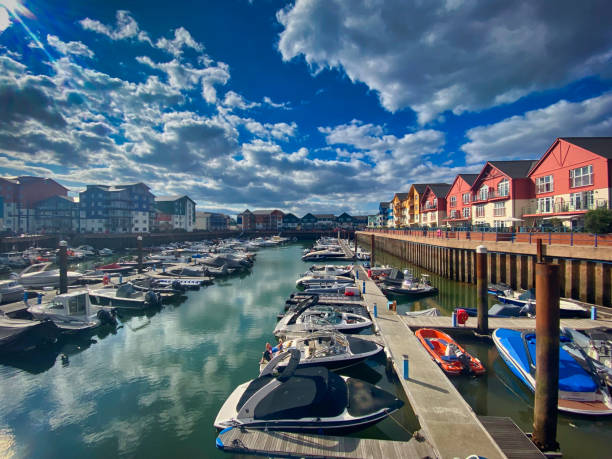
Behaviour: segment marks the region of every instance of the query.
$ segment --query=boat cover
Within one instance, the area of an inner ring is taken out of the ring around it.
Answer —
[[[535,364],[536,360],[536,337],[534,333],[525,334],[524,339],[521,332],[507,329],[500,328],[495,332],[500,344],[512,357],[514,361],[521,365],[523,372],[530,373],[529,357]],[[592,378],[566,350],[560,347],[559,376],[559,390],[569,392],[594,392],[599,388]],[[527,348],[530,355],[527,355]]]

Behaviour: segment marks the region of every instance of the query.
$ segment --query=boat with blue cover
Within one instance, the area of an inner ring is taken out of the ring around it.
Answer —
[[[560,345],[559,360],[559,396],[558,407],[561,411],[578,414],[589,415],[612,415],[612,405],[606,385],[602,383],[596,372],[585,369],[564,347],[569,341],[562,336]],[[510,369],[531,391],[535,391],[536,347],[536,333],[499,328],[493,332],[493,340],[501,356]]]

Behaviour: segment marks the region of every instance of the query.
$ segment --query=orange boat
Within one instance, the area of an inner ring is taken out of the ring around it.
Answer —
[[[427,351],[446,373],[450,374],[473,373],[477,375],[484,373],[485,369],[480,360],[470,355],[449,336],[441,331],[434,329],[423,328],[416,331],[415,334]]]

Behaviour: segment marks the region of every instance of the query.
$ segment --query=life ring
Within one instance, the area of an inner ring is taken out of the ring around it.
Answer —
[[[469,316],[466,310],[464,309],[460,308],[456,310],[456,315],[458,324],[463,325],[467,322]]]

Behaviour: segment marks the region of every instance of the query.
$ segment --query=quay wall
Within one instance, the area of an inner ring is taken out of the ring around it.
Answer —
[[[526,289],[535,287],[536,244],[526,244],[505,242],[457,240],[441,238],[437,239],[405,235],[381,234],[357,231],[356,235],[360,246],[371,248],[371,238],[374,237],[375,250],[387,253],[441,276],[457,281],[469,283],[476,283],[476,267],[475,250],[477,246],[484,245],[487,249],[488,281],[492,283],[506,283],[515,289],[520,288]],[[556,246],[543,245],[543,251],[546,260],[560,265],[561,279],[560,278],[561,296],[589,303],[608,307],[612,306],[612,247]]]

